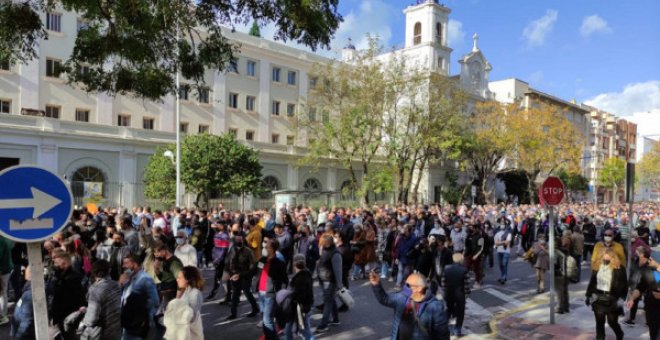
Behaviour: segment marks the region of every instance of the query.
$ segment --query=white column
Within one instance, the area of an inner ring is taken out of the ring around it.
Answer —
[[[213,119],[211,133],[216,134],[222,134],[228,131],[227,128],[227,120],[225,108],[226,106],[226,76],[221,72],[215,72],[214,75],[212,98],[213,111]]]
[[[55,141],[50,138],[44,138],[41,142],[37,148],[37,165],[46,169],[61,176],[66,174],[59,174],[58,163],[58,148]]]
[[[113,119],[113,98],[105,93],[99,93],[96,97],[96,116],[95,123],[99,124],[112,126],[114,122]]]
[[[257,134],[257,141],[265,143],[269,143],[272,129],[271,114],[271,104],[272,98],[270,97],[271,75],[271,63],[267,60],[261,60],[259,66],[259,89],[258,106],[259,124]],[[286,114],[286,104],[282,103],[280,109],[280,115]],[[280,74],[282,78],[284,75]]]
[[[40,102],[39,75],[40,59],[37,58],[25,64],[20,64],[20,79],[19,77],[20,94],[18,106],[18,109],[14,111],[19,115],[22,108],[31,109],[43,109],[43,108]],[[36,46],[37,54],[39,49]]]
[[[130,209],[134,206],[135,199],[137,176],[137,153],[133,150],[121,150],[119,160],[119,182],[120,186],[119,195],[116,202],[114,202],[117,206],[121,206]]]
[[[338,190],[337,185],[337,169],[334,167],[329,167],[327,169],[326,184],[325,186],[329,192],[330,191]]]
[[[292,190],[298,190],[299,172],[298,168],[292,165],[293,164],[288,164],[287,167],[287,189]]]

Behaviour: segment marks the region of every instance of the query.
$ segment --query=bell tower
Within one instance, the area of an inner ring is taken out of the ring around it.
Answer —
[[[404,10],[406,16],[405,45],[405,50],[417,50],[413,53],[418,57],[427,58],[430,68],[445,74],[449,74],[450,57],[452,49],[447,46],[447,35],[449,16],[451,10],[438,2],[438,0],[416,0],[415,4],[408,7]]]

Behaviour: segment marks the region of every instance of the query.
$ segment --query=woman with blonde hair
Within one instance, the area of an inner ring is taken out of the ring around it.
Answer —
[[[624,334],[618,322],[618,317],[623,314],[622,301],[625,300],[627,293],[627,281],[626,272],[617,255],[612,249],[606,247],[600,255],[600,258],[594,262],[595,266],[592,269],[591,279],[588,286],[586,294],[586,305],[592,305],[596,321],[596,339],[601,340],[605,340],[605,322],[606,320],[616,335],[617,340],[623,339]]]

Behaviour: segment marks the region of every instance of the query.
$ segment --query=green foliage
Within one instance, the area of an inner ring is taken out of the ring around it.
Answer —
[[[175,167],[172,163],[172,160],[164,156],[165,151],[169,151],[174,152],[176,145],[172,144],[165,147],[158,147],[153,155],[149,158],[149,162],[145,168],[144,178],[145,188],[145,196],[151,199],[155,199],[167,206],[171,206],[175,203],[176,187],[175,178],[176,174]]]
[[[529,204],[530,200],[529,193],[527,189],[529,185],[528,181],[528,177],[524,171],[520,170],[516,170],[512,171],[509,171],[497,174],[497,178],[504,182],[506,187],[506,194],[518,196],[520,204]]]
[[[655,142],[651,150],[645,153],[637,165],[637,173],[639,178],[639,182],[644,185],[654,189],[660,189],[660,142]]]
[[[569,191],[587,191],[589,188],[589,182],[587,178],[578,173],[574,172],[567,171],[562,168],[557,175],[561,180]]]
[[[166,95],[175,93],[175,73],[179,69],[183,76],[199,86],[203,85],[205,69],[223,70],[226,64],[233,59],[238,47],[227,39],[228,30],[221,28],[256,20],[265,23],[273,22],[276,28],[275,39],[292,40],[312,48],[323,47],[329,48],[329,43],[342,18],[337,11],[338,0],[319,0],[309,1],[289,0],[269,1],[247,0],[232,1],[200,0],[127,0],[105,1],[69,0],[24,0],[20,4],[9,1],[0,1],[0,59],[27,61],[37,57],[36,46],[41,38],[48,35],[38,14],[60,6],[67,10],[76,12],[87,24],[79,32],[71,55],[64,65],[68,81],[81,85],[84,90],[91,92],[106,92],[110,94],[130,94],[155,101]]]
[[[609,189],[617,190],[617,188],[622,187],[624,183],[626,172],[626,162],[618,157],[611,157],[605,161],[600,173],[599,172],[598,181],[599,185]]]
[[[261,37],[260,29],[256,21],[254,21],[251,28],[249,32],[249,35],[256,37]]]
[[[447,171],[445,174],[445,178],[449,184],[442,192],[442,196],[444,201],[450,204],[455,206],[462,203],[467,189],[468,185],[458,185],[458,175],[454,173]]]

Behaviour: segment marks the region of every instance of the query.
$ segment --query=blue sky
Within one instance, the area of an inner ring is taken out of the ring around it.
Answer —
[[[651,132],[660,134],[660,1],[652,0],[606,1],[584,0],[443,0],[442,4],[452,9],[450,16],[449,44],[453,49],[451,69],[453,74],[459,71],[457,60],[471,49],[473,33],[479,33],[479,46],[493,67],[489,80],[498,80],[513,77],[529,82],[531,86],[564,99],[590,103],[620,116],[641,116],[640,125],[646,122],[658,126]],[[403,46],[405,17],[402,11],[416,0],[340,0],[339,10],[346,20],[341,24],[332,44],[333,51],[324,54],[337,56],[337,51],[345,44],[348,37],[356,41],[358,48],[364,46],[365,33],[378,34],[386,46]]]

